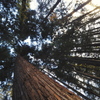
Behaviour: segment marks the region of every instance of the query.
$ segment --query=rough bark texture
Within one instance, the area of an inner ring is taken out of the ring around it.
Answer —
[[[13,100],[82,100],[82,99],[64,87],[60,85],[60,84],[56,82],[40,71],[35,67],[24,59],[22,57],[18,56],[16,61],[15,74],[14,80],[13,95]]]

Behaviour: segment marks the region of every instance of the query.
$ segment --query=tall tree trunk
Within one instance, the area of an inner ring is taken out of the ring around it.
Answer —
[[[82,100],[82,99],[59,84],[53,80],[43,73],[41,72],[31,64],[24,59],[20,56],[18,56],[16,60],[15,73],[14,81],[13,92],[13,100]]]

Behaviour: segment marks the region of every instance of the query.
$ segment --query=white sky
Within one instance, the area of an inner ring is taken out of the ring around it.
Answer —
[[[94,6],[100,6],[100,0],[91,0],[93,1],[89,4],[87,6],[89,10],[94,8],[92,7]],[[34,10],[37,9],[38,5],[37,0],[31,0],[30,7],[33,11]],[[77,0],[63,0],[64,2],[68,2],[65,4],[69,4],[67,3],[71,1],[75,2]],[[81,0],[86,2],[88,0]]]
[[[38,5],[37,0],[31,0],[30,7],[33,11],[34,10],[37,9]]]

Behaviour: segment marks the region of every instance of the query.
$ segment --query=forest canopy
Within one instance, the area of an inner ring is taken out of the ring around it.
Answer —
[[[0,3],[0,56],[1,54],[0,61],[0,69],[8,68],[13,68],[15,59],[18,54],[19,54],[24,57],[29,61],[34,64],[38,66],[48,66],[49,69],[52,69],[52,65],[57,67],[58,72],[62,70],[65,70],[65,64],[69,64],[70,60],[74,57],[98,58],[98,60],[100,56],[96,54],[99,52],[99,41],[100,43],[99,36],[99,30],[100,17],[99,15],[100,11],[100,7],[98,6],[93,6],[93,9],[89,10],[86,6],[90,3],[91,5],[91,0],[83,1],[85,0],[79,0],[67,2],[67,4],[62,0],[37,0],[38,4],[38,8],[35,10],[31,10],[30,8],[30,4],[31,0],[1,0]],[[30,45],[24,41],[29,37]],[[30,58],[35,58],[33,59]],[[68,60],[67,62],[65,61]],[[9,67],[8,65],[9,62]]]
[[[0,93],[1,91],[0,98],[6,100],[12,97],[12,81],[14,78],[14,70],[16,62],[16,58],[19,54],[21,56],[40,70],[45,73],[49,75],[54,79],[58,79],[65,84],[76,93],[87,100],[92,100],[100,98],[100,89],[97,87],[100,87],[100,30],[100,0],[36,0],[37,4],[37,9],[32,9],[30,8],[30,4],[33,0],[0,0]],[[32,5],[35,7],[35,3]]]

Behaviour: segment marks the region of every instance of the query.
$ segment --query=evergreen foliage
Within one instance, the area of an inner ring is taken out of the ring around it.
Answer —
[[[93,30],[97,30],[99,31],[96,26],[96,28],[92,28],[92,23],[93,24],[98,24],[99,22],[99,17],[97,13],[99,12],[99,7],[97,7],[93,10],[88,12],[88,11],[84,6],[91,1],[91,0],[84,3],[77,1],[73,8],[73,11],[69,12],[70,8],[74,5],[72,5],[73,2],[70,2],[66,9],[65,7],[66,7],[64,3],[59,0],[55,1],[53,0],[49,0],[41,1],[37,0],[38,4],[39,4],[38,9],[37,11],[33,10],[32,11],[29,7],[30,0],[10,0],[9,2],[5,0],[4,2],[0,1],[0,7],[1,5],[0,12],[1,10],[0,16],[1,20],[0,21],[0,39],[1,39],[0,43],[2,52],[5,47],[4,53],[2,53],[2,55],[1,59],[4,59],[6,54],[6,58],[9,57],[11,50],[7,50],[9,49],[13,49],[13,57],[17,54],[23,55],[24,56],[28,56],[29,54],[34,55],[34,58],[39,59],[41,59],[41,61],[49,62],[50,64],[51,59],[54,59],[53,63],[57,63],[60,67],[64,59],[64,61],[73,54],[80,53],[88,53],[97,50],[92,47],[94,39],[94,32],[91,36],[91,33],[95,31]],[[30,46],[25,43],[24,40],[28,38],[29,36],[31,41],[32,42]],[[76,18],[72,15],[77,12],[80,12],[82,15]],[[51,43],[46,42],[48,39]],[[66,67],[66,63],[65,61],[65,65]],[[97,47],[95,48],[98,48],[98,44]],[[97,31],[96,34],[98,34]],[[36,45],[33,44],[36,43]]]
[[[18,54],[19,54],[35,65],[42,66],[47,69],[54,72],[58,77],[64,77],[66,80],[66,71],[68,72],[67,74],[71,74],[72,71],[75,70],[86,72],[92,74],[92,72],[88,70],[93,67],[94,69],[92,70],[96,73],[95,68],[96,70],[100,70],[99,66],[98,68],[97,69],[93,66],[98,66],[100,65],[97,60],[100,60],[100,34],[99,36],[100,28],[100,8],[99,6],[90,11],[85,7],[91,0],[87,0],[86,2],[82,2],[82,0],[76,0],[78,1],[74,4],[73,5],[73,1],[69,2],[69,3],[66,8],[66,4],[63,1],[59,0],[37,0],[38,4],[38,9],[36,10],[32,10],[29,8],[29,4],[31,0],[1,0],[0,3],[0,72],[0,77],[4,71],[5,71],[5,73],[4,77],[0,78],[1,80],[5,80],[8,74],[6,73],[10,73],[10,76],[13,71],[15,59]],[[24,41],[28,38],[30,38],[30,45]],[[91,63],[92,61],[97,63],[95,64]],[[32,56],[35,59],[31,59]],[[99,77],[99,75],[97,72],[97,76]],[[80,14],[79,16],[76,14]]]

